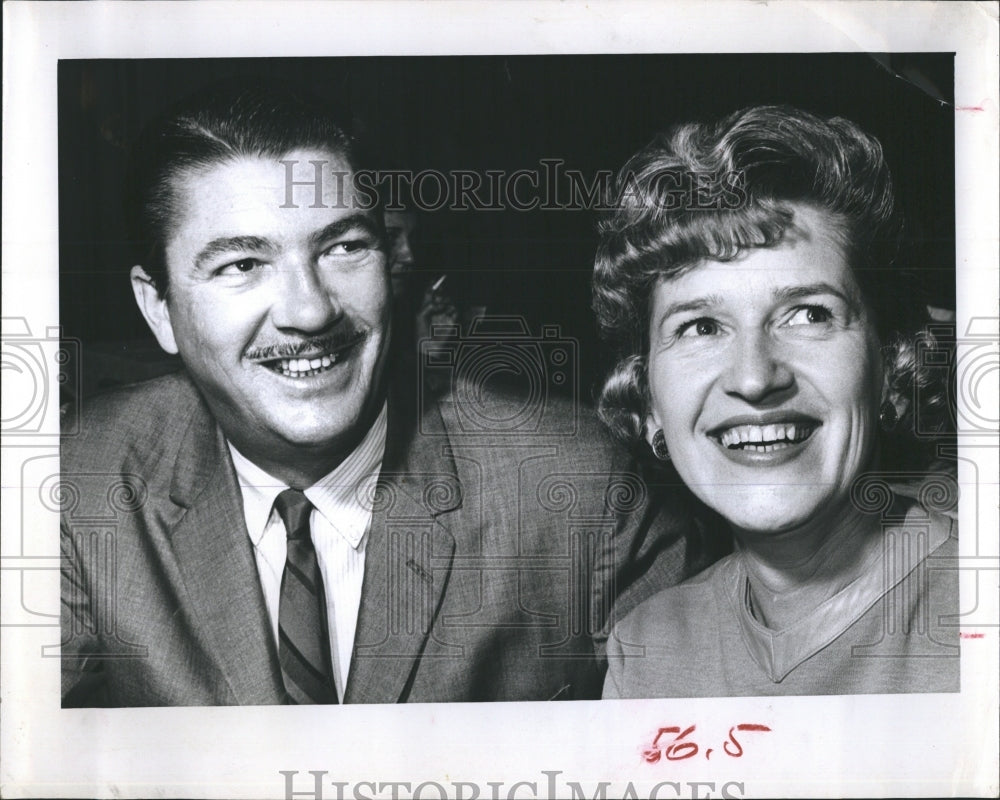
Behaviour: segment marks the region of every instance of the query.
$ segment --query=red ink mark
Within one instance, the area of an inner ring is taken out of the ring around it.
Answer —
[[[982,112],[986,110],[981,106],[961,106],[956,108],[956,112],[957,111]]]
[[[757,724],[742,723],[729,729],[729,740],[723,744],[723,748],[727,754],[733,757],[741,757],[743,753],[743,747],[734,735],[734,731],[771,731],[769,727],[763,725]],[[731,750],[729,746],[731,741],[735,749]]]
[[[674,742],[666,749],[665,754],[668,760],[681,760],[692,757],[698,753],[698,745],[692,742],[682,742],[680,741],[695,730],[695,726],[691,725],[675,738]]]
[[[697,754],[698,748],[696,743],[680,741],[690,734],[696,729],[693,725],[681,732],[679,726],[664,727],[659,729],[651,747],[644,752],[643,757],[649,763],[655,763],[660,760],[661,756],[665,756],[669,760],[680,760],[692,757]],[[661,740],[664,734],[678,734],[664,749]]]
[[[685,739],[697,729],[694,724],[681,731],[679,726],[660,727],[650,746],[643,751],[643,758],[648,763],[658,763],[663,757],[668,761],[678,761],[694,757],[699,751],[699,745],[693,741]],[[743,744],[735,737],[735,732],[771,732],[768,726],[752,723],[741,723],[730,728],[727,739],[722,746],[725,753],[734,758],[741,758],[744,752]],[[714,748],[707,748],[704,757],[709,760]],[[668,740],[663,738],[668,734],[674,734],[673,738]]]
[[[985,638],[985,634],[980,632],[978,633],[974,633],[960,632],[960,638],[967,639],[980,639]]]

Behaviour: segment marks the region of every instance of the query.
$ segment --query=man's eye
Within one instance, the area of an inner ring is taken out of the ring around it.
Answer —
[[[222,267],[218,272],[223,275],[242,274],[247,274],[262,266],[262,262],[255,258],[243,258],[230,263]]]
[[[721,330],[719,324],[715,320],[708,318],[700,318],[683,323],[677,330],[677,335],[681,337],[715,336],[719,334]]]
[[[833,317],[832,311],[827,307],[820,305],[810,305],[797,308],[788,320],[786,324],[790,326],[822,324],[830,321]]]
[[[363,239],[351,240],[339,241],[327,248],[324,254],[333,256],[352,255],[360,254],[372,248],[372,243]]]

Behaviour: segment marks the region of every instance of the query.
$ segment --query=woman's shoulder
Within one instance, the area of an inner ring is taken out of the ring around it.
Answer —
[[[959,488],[956,465],[946,462],[941,462],[932,466],[930,470],[900,476],[889,484],[891,491],[890,498],[893,504],[901,504],[909,509],[908,514],[915,511],[917,515],[926,517],[940,524],[957,523],[958,515]]]
[[[894,486],[895,502],[894,515],[899,522],[885,526],[886,532],[893,531],[898,535],[908,531],[925,532],[928,538],[926,553],[943,556],[957,550],[958,523],[957,512],[957,489],[953,499],[934,495],[929,497],[927,491],[916,494],[907,493]]]
[[[715,687],[723,685],[724,642],[733,639],[732,625],[727,623],[726,588],[736,570],[730,555],[690,579],[661,591],[636,607],[615,626],[608,642],[608,670],[605,682],[604,698],[711,696]]]
[[[707,618],[717,619],[722,595],[721,590],[727,581],[735,576],[733,554],[718,561],[701,572],[677,585],[663,589],[641,603],[615,624],[613,636],[625,641],[653,641],[679,634],[686,628],[701,628]]]

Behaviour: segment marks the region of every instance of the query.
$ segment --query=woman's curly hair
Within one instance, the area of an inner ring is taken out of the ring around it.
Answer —
[[[781,244],[793,220],[792,204],[808,205],[828,213],[836,222],[865,302],[874,317],[893,391],[910,400],[892,438],[883,443],[883,465],[914,465],[914,417],[921,414],[921,428],[945,426],[947,389],[936,373],[925,368],[918,350],[938,346],[926,329],[927,308],[905,297],[895,259],[903,226],[894,201],[892,181],[879,141],[843,117],[826,119],[787,106],[762,106],[741,110],[715,123],[686,123],[659,135],[624,164],[614,182],[608,211],[599,224],[600,241],[595,262],[593,302],[602,339],[614,364],[603,385],[598,402],[599,416],[617,437],[646,454],[643,433],[649,405],[647,362],[651,297],[658,281],[678,276],[703,260],[730,261],[747,249]]]

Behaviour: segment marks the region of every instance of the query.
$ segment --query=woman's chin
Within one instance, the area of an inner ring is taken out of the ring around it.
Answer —
[[[777,534],[806,526],[820,518],[831,500],[828,487],[804,486],[785,486],[726,487],[727,491],[713,496],[702,495],[701,499],[725,518],[735,530],[759,534]]]

